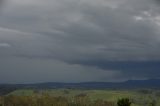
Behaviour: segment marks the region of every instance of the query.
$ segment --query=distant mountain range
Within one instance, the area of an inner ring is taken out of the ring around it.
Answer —
[[[75,83],[65,83],[51,82],[43,83],[27,84],[0,84],[0,95],[3,95],[13,91],[17,89],[56,89],[60,88],[75,89],[145,89],[149,88],[154,89],[160,89],[160,79],[150,79],[146,80],[130,80],[123,82],[91,82]]]
[[[82,88],[87,89],[127,89],[144,88],[155,88],[159,89],[160,87],[160,79],[149,79],[147,80],[130,80],[123,82],[90,82],[74,83],[65,83],[51,82],[43,83],[27,84],[0,84],[0,91],[3,87],[3,89],[8,88],[8,89],[11,88],[16,89],[23,88],[27,88],[44,89],[61,88],[69,88],[73,89],[75,88],[84,89]]]

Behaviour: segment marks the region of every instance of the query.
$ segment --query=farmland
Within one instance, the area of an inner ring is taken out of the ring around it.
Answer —
[[[78,97],[81,101],[83,97],[83,102],[86,103],[92,103],[98,100],[103,101],[107,101],[108,104],[112,103],[111,104],[113,105],[107,105],[110,106],[116,106],[116,103],[118,99],[125,98],[129,98],[132,103],[132,105],[130,106],[150,106],[150,105],[153,101],[156,106],[160,106],[160,91],[158,90],[145,89],[133,90],[104,90],[106,89],[100,90],[96,90],[78,89],[48,89],[44,90],[34,89],[19,89],[21,90],[16,90],[6,95],[6,97],[21,97],[19,98],[28,97],[26,98],[30,97],[32,98],[43,97],[45,94],[45,96],[58,98],[60,97],[65,99],[68,101],[73,101]],[[90,106],[88,105],[83,105],[86,106]],[[64,106],[66,106],[65,104]]]

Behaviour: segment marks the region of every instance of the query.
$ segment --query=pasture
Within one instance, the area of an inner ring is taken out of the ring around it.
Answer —
[[[102,100],[110,101],[116,104],[117,100],[123,98],[129,98],[131,100],[132,104],[132,106],[148,106],[153,102],[155,102],[156,106],[160,106],[160,91],[158,90],[142,89],[144,90],[94,90],[76,89],[49,89],[43,90],[21,89],[23,90],[18,90],[14,91],[7,95],[23,96],[27,96],[40,95],[47,94],[51,96],[58,97],[64,97],[68,99],[71,99],[77,96],[82,96],[89,98],[91,101]]]

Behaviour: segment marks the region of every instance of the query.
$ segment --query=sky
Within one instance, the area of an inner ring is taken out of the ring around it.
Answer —
[[[93,81],[100,82],[113,82],[129,80],[160,78],[160,1],[156,0],[1,0],[0,3],[0,83],[25,83],[48,82],[89,82]]]

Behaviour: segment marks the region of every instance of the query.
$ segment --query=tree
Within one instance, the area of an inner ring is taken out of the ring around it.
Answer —
[[[156,106],[156,101],[154,100],[153,99],[149,105],[150,106]]]
[[[118,106],[131,106],[131,103],[129,99],[127,98],[121,98],[123,99],[119,99],[117,103]]]

